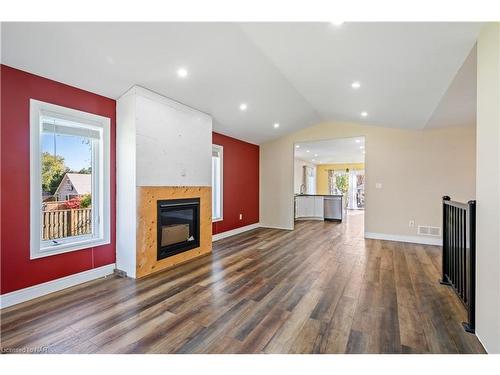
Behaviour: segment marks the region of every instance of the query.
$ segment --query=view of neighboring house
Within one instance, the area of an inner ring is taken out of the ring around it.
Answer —
[[[66,173],[56,190],[54,194],[55,201],[64,201],[69,200],[73,198],[91,193],[91,174],[75,173]]]

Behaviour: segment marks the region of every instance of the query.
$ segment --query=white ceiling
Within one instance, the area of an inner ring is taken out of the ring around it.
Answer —
[[[135,83],[213,115],[215,131],[256,143],[262,143],[324,120],[344,120],[401,128],[423,128],[437,108],[454,77],[475,43],[481,25],[476,23],[345,23],[340,28],[327,23],[2,23],[1,63],[116,99]],[[175,74],[179,67],[186,67],[189,73],[187,79],[181,79]],[[355,80],[361,81],[361,89],[353,90],[349,85]],[[453,102],[465,97],[455,93],[451,108],[462,104]],[[248,103],[248,110],[243,112],[238,109],[241,102]],[[358,114],[366,110],[370,115],[362,120]],[[277,121],[281,125],[277,130],[273,126]],[[459,85],[458,91],[469,89]]]
[[[311,142],[302,142],[295,144],[295,158],[309,162],[313,164],[324,164],[347,163],[364,163],[364,153],[365,141],[364,137],[357,137],[355,138],[343,138]]]
[[[428,120],[476,41],[480,25],[472,23],[347,23],[338,28],[332,25],[317,23],[255,23],[242,25],[246,33],[265,53],[314,107],[322,118],[352,121],[360,121],[360,112],[367,111],[369,116],[363,121],[384,126],[406,128],[423,128]],[[349,89],[352,81],[359,81],[362,86],[357,90]]]
[[[477,70],[476,47],[474,46],[464,63],[456,75],[454,79],[429,120],[426,127],[467,126],[476,125],[476,108],[477,102],[476,98],[477,86]]]

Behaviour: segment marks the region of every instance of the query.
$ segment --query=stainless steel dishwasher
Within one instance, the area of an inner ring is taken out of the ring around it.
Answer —
[[[337,220],[342,221],[343,217],[343,195],[339,195],[335,196],[324,196],[324,220]]]

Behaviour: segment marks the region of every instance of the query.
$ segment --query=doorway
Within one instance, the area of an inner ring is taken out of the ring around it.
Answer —
[[[346,209],[359,210],[363,210],[365,206],[365,173],[363,163],[357,163],[354,166],[346,163],[336,169],[332,168],[327,171],[328,175],[328,186],[329,194],[345,194],[346,204]]]
[[[328,220],[329,216],[324,214],[328,209],[324,204],[332,202],[333,196],[342,201],[341,207],[342,209],[341,222],[351,215],[363,215],[365,207],[365,136],[358,137],[341,138],[304,142],[299,142],[294,145],[294,170],[295,220]]]

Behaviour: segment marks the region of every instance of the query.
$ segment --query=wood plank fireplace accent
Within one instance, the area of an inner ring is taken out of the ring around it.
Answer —
[[[166,269],[200,256],[210,253],[212,249],[212,230],[211,207],[211,187],[207,186],[186,186],[180,187],[166,186],[162,187],[152,186],[145,186],[141,187],[137,187],[137,231],[136,246],[137,252],[136,257],[136,277],[139,278],[161,270]],[[187,198],[200,198],[200,246],[196,248],[180,253],[161,260],[157,260],[157,200],[183,199]]]

